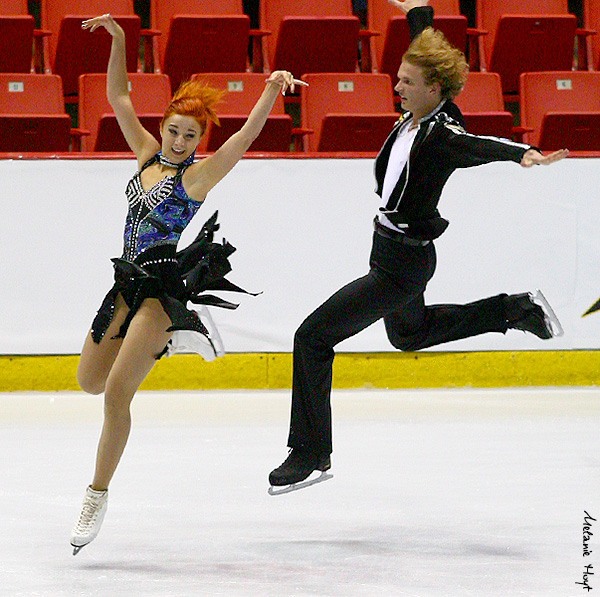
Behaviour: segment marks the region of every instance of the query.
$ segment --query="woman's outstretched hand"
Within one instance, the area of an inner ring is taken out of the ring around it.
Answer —
[[[412,8],[427,6],[430,0],[406,0],[402,1],[396,0],[388,0],[389,3],[403,11],[406,15]]]
[[[123,34],[124,35],[123,29],[116,22],[109,13],[83,21],[82,22],[81,29],[88,29],[93,32],[100,27],[104,27],[112,36]]]
[[[295,79],[291,73],[287,71],[279,70],[281,71],[274,71],[269,77],[266,82],[276,84],[280,86],[282,94],[285,95],[286,90],[289,88],[293,94],[295,90],[295,85],[308,86],[308,84],[300,80]]]
[[[528,149],[523,156],[520,165],[527,168],[537,165],[549,165],[566,157],[569,152],[567,149],[562,149],[545,155],[534,149]]]

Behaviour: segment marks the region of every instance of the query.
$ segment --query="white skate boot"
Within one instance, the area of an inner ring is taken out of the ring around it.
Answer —
[[[99,532],[107,509],[108,490],[99,491],[93,490],[91,486],[87,488],[79,518],[72,531],[71,536],[71,544],[73,547],[73,555],[76,555],[82,548],[95,539]]]
[[[199,318],[209,332],[208,338],[204,335],[198,332],[186,330],[178,330],[173,333],[166,349],[165,356],[169,357],[177,353],[198,353],[205,361],[209,362],[224,355],[224,346],[218,331],[207,308],[202,306],[197,312]]]

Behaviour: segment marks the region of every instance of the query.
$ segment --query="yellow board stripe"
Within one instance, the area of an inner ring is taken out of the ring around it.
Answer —
[[[333,388],[380,388],[503,387],[526,386],[600,386],[600,351],[585,351],[450,352],[392,353],[338,353],[335,358]],[[179,355],[161,359],[141,386],[142,390],[269,389],[286,389],[291,387],[292,371],[292,355],[288,353],[258,353],[254,354],[229,354],[208,364],[197,355]],[[60,391],[79,390],[76,380],[77,355],[5,355],[0,357],[0,391]]]

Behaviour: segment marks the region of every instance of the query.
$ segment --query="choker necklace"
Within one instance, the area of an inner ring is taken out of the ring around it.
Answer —
[[[190,156],[180,163],[173,162],[164,156],[160,150],[157,154],[159,163],[163,165],[171,168],[178,169],[182,167],[191,165],[194,161],[195,151]]]

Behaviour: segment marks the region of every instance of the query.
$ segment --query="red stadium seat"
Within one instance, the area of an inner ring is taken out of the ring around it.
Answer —
[[[199,145],[199,151],[215,151],[233,134],[242,127],[252,109],[264,90],[265,86],[265,75],[258,73],[209,73],[195,76],[216,88],[226,89],[227,93],[220,104],[216,108],[220,123],[219,127],[209,124],[208,128]],[[290,150],[292,139],[292,118],[285,113],[283,97],[279,94],[263,129],[250,148],[251,151],[285,152]]]
[[[567,70],[572,68],[575,45],[576,29],[576,17],[568,13],[567,0],[536,0],[536,2],[523,2],[519,0],[476,0],[477,25],[479,29],[486,30],[489,34],[480,38],[480,56],[483,66],[487,66],[487,70],[499,73],[501,77],[503,92],[507,101],[518,101],[519,83],[519,75],[524,72]]]
[[[112,152],[131,151],[121,132],[111,107],[106,97],[106,74],[88,74],[79,76],[79,127],[88,131],[90,135],[81,141],[82,151]],[[171,98],[171,89],[168,77],[160,74],[130,73],[128,77],[131,100],[143,126],[160,141],[159,125],[165,110]]]
[[[592,145],[596,151],[600,151],[598,135],[598,114],[600,110],[600,72],[578,71],[561,71],[563,72],[525,73],[520,77],[521,102],[520,107],[521,126],[525,133],[524,138],[526,142],[544,149],[567,148],[573,150],[589,150]]]
[[[47,39],[47,55],[46,64],[50,66],[52,72],[61,76],[63,81],[63,89],[65,96],[75,97],[78,89],[78,78],[79,74],[106,72],[111,44],[111,36],[102,28],[93,33],[81,29],[81,23],[84,19],[110,12],[125,31],[126,39],[127,71],[135,73],[138,69],[138,61],[140,30],[140,19],[133,11],[133,0],[41,0],[41,15],[43,27],[53,32]]]
[[[400,10],[383,1],[376,1],[368,3],[368,28],[382,34],[371,38],[371,51],[374,58],[374,67],[378,71],[389,75],[393,86],[397,81],[397,74],[402,58],[410,43],[410,37],[407,19]],[[435,2],[434,7],[435,11],[433,27],[443,32],[449,41],[463,52],[467,51],[467,33],[474,35],[474,30],[467,28],[467,18],[460,14],[459,0],[440,0]]]
[[[357,70],[358,45],[360,24],[358,18],[352,14],[351,0],[307,0],[300,2],[296,0],[281,0],[270,2],[260,2],[260,19],[261,29],[270,31],[271,35],[264,41],[264,63],[266,69],[272,71],[281,69],[290,70],[297,78],[306,73],[331,72],[353,72]]]
[[[512,138],[513,118],[512,114],[504,109],[504,104],[500,78],[497,73],[487,73],[473,72],[468,74],[466,85],[454,101],[460,109],[464,117],[467,131],[477,135],[488,135],[507,138]]]
[[[248,43],[250,35],[250,18],[244,14],[241,0],[170,0],[166,2],[162,0],[151,0],[151,22],[153,29],[162,32],[158,39],[159,60],[164,72],[170,76],[173,89],[176,89],[181,81],[196,73],[215,72],[243,72],[249,69],[248,58]],[[252,34],[259,34],[252,30]]]
[[[380,148],[399,116],[394,110],[392,90],[388,75],[363,73],[334,73],[332,74],[307,74],[302,78],[310,85],[302,89],[301,100],[301,121],[303,129],[312,129],[314,133],[305,139],[305,151],[377,152]]]
[[[33,71],[34,18],[27,12],[27,0],[3,0],[0,4],[0,72],[24,73]]]
[[[585,113],[558,113],[550,112],[545,114],[542,121],[539,144],[540,148],[545,151],[553,151],[565,148],[575,151],[587,151],[600,152],[600,111]]]
[[[14,73],[9,74],[1,73],[0,78],[0,131],[0,152],[31,152],[68,151],[70,144],[71,120],[64,109],[61,79],[55,75],[28,74]]]

